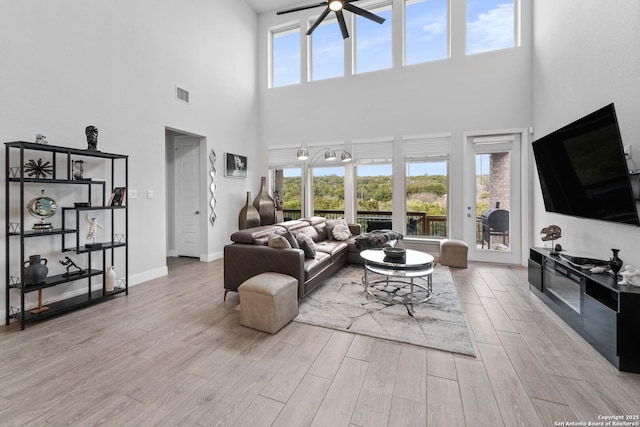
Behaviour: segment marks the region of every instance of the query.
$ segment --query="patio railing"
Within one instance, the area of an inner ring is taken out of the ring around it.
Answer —
[[[406,217],[406,225],[407,235],[438,237],[447,237],[447,216],[429,216],[423,212],[407,212]],[[392,212],[386,211],[359,211],[356,218],[356,222],[361,225],[363,231],[370,231],[376,229],[390,229],[392,220]],[[330,219],[335,219],[344,217],[344,211],[340,210],[316,210],[313,214]],[[284,209],[284,218],[293,220],[302,218],[300,210],[288,210]]]

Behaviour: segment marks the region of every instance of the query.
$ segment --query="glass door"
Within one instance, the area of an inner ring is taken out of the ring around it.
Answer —
[[[469,247],[469,260],[521,264],[521,219],[520,148],[521,134],[517,133],[493,135],[467,135],[465,146],[466,175],[465,180],[465,239]]]

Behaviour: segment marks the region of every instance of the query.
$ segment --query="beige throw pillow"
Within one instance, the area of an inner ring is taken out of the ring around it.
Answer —
[[[287,249],[292,247],[288,240],[284,237],[279,235],[274,234],[269,236],[268,241],[268,246],[272,248],[281,249]]]
[[[333,231],[333,235],[336,240],[340,241],[344,241],[349,239],[352,235],[348,226],[349,225],[343,224],[338,224],[334,226]]]

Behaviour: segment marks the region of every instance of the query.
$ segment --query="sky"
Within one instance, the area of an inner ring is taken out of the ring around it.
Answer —
[[[445,59],[448,55],[447,0],[425,0],[408,3],[406,11],[406,45],[405,60],[406,64],[413,64]],[[466,50],[467,54],[472,54],[511,47],[515,46],[514,31],[514,0],[467,0],[467,33]],[[388,7],[370,11],[386,19],[381,25],[357,15],[355,26],[351,31],[350,37],[355,37],[356,44],[355,57],[355,74],[390,68],[392,64],[391,8]],[[311,81],[344,76],[344,43],[334,14],[330,14],[314,32],[311,37]],[[281,86],[300,83],[300,32],[284,32],[273,38],[273,86]],[[351,19],[351,12],[345,12],[346,19]],[[318,7],[318,14],[323,10]]]

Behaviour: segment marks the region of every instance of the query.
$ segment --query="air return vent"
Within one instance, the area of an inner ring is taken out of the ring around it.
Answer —
[[[189,103],[189,95],[190,97],[189,91],[186,90],[182,88],[176,86],[176,99],[180,100],[186,103]]]

